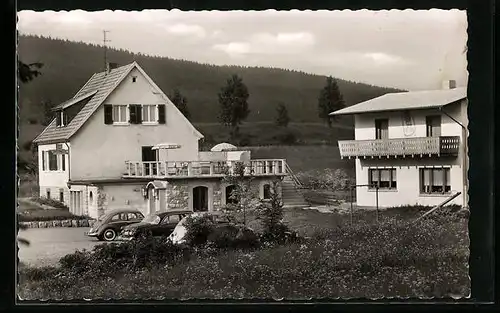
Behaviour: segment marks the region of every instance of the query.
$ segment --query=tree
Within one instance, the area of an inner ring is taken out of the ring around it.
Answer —
[[[275,121],[277,126],[287,127],[290,121],[290,119],[288,115],[288,112],[286,107],[283,103],[279,103],[277,107],[277,114],[276,119]]]
[[[246,214],[247,210],[257,206],[259,202],[256,196],[256,192],[252,186],[252,181],[254,180],[252,168],[247,171],[247,168],[243,162],[235,162],[232,168],[232,173],[229,167],[225,167],[225,174],[223,181],[228,185],[234,185],[235,187],[232,191],[229,198],[235,202],[235,204],[226,207],[225,209],[241,211],[243,212],[243,222],[246,226]]]
[[[231,138],[236,138],[239,134],[239,126],[242,121],[246,119],[250,112],[248,105],[249,92],[246,86],[238,75],[234,74],[231,78],[227,80],[227,84],[221,90],[218,95],[220,107],[220,111],[219,120],[223,125],[231,127]]]
[[[36,77],[42,74],[39,70],[43,67],[43,64],[38,62],[34,63],[27,64],[22,62],[18,60],[18,76],[19,80],[23,83],[27,83],[34,79]]]
[[[329,115],[332,112],[343,108],[345,105],[343,98],[336,81],[331,76],[327,78],[325,87],[321,91],[318,100],[318,109],[319,117],[323,119],[327,122],[329,128],[332,126],[332,121]]]
[[[190,120],[191,118],[190,112],[189,112],[187,104],[187,98],[182,95],[178,89],[174,89],[172,95],[169,97],[174,104],[187,119]]]
[[[53,105],[53,103],[49,100],[47,101],[42,101],[43,116],[43,120],[41,122],[42,125],[45,126],[49,125],[52,120],[54,117],[54,112],[52,111]]]

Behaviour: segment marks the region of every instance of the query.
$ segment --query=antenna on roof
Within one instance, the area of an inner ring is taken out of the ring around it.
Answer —
[[[111,40],[106,39],[106,34],[110,31],[106,30],[103,30],[103,34],[104,38],[103,38],[104,56],[104,70],[106,73],[108,65],[107,58],[107,42],[110,42]]]

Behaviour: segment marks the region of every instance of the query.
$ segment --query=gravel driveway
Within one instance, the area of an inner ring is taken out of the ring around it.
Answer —
[[[27,265],[36,266],[56,265],[59,259],[65,255],[83,249],[91,250],[94,246],[103,243],[96,239],[85,236],[84,233],[90,229],[84,227],[82,228],[36,228],[19,231],[18,236],[26,239],[30,241],[30,245],[26,247],[22,245],[19,248],[19,257],[20,261]]]

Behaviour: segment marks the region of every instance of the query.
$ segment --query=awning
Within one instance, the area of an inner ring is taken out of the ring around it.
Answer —
[[[161,143],[152,147],[152,150],[169,149],[176,149],[181,148],[181,145],[174,143]]]

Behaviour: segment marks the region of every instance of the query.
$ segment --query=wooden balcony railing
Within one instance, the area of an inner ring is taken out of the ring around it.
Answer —
[[[154,162],[134,161],[126,161],[126,171],[123,175],[124,178],[186,178],[209,177],[222,177],[228,174],[234,173],[236,161],[158,161]],[[286,175],[286,161],[283,159],[259,159],[245,162],[245,175],[264,176],[279,176]]]
[[[425,156],[439,156],[448,155],[455,156],[459,154],[460,141],[460,137],[456,136],[442,136],[440,137],[427,137],[405,138],[374,140],[357,140],[339,141],[339,147],[341,158],[346,158],[389,157],[404,157],[408,156],[412,157]]]

